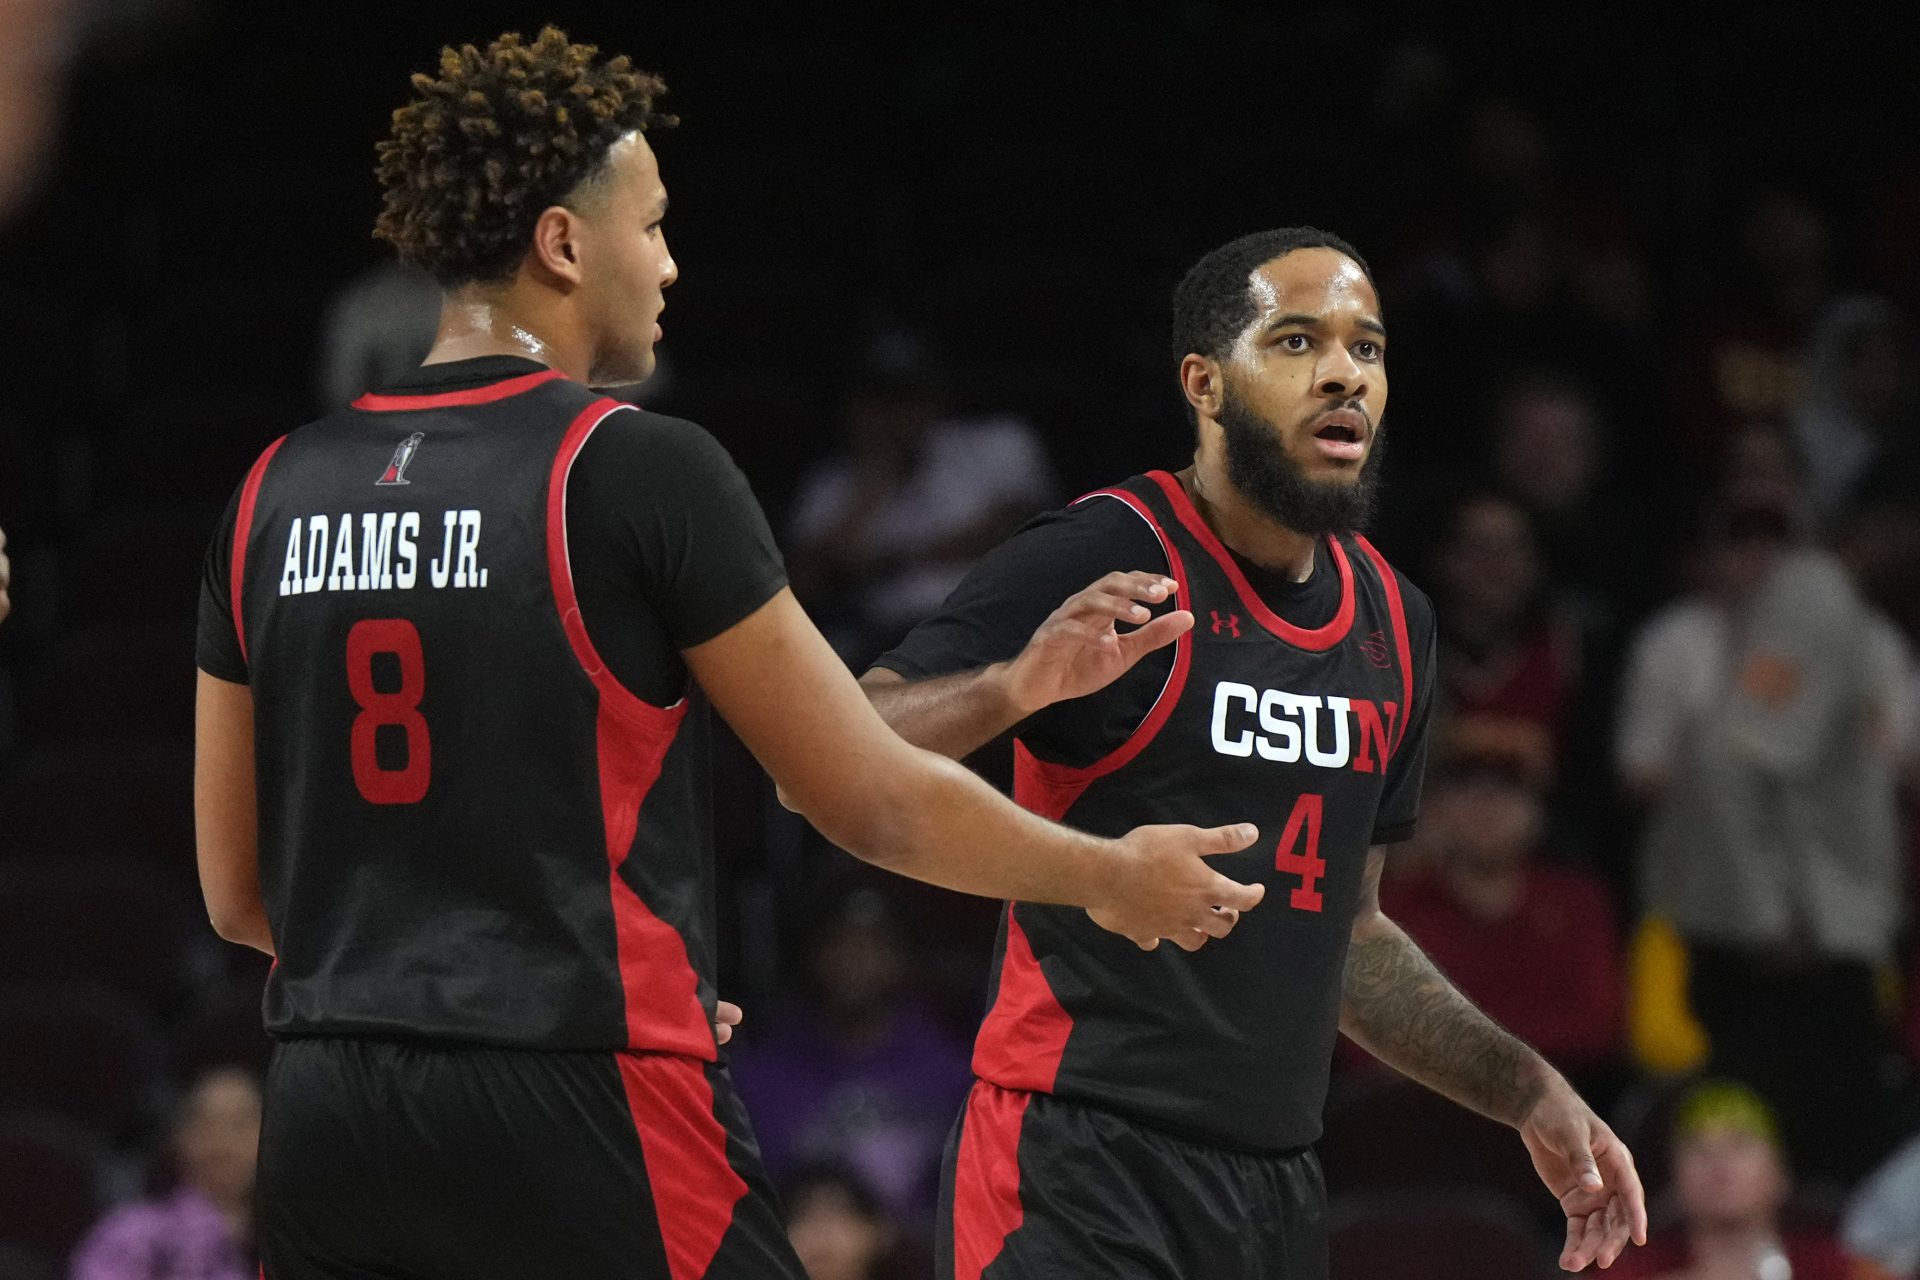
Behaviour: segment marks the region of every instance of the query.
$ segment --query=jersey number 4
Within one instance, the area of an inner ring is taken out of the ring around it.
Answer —
[[[418,708],[424,693],[424,664],[420,634],[412,622],[404,619],[376,619],[357,622],[347,635],[346,656],[349,687],[361,711],[352,723],[351,742],[352,771],[357,788],[365,799],[374,804],[411,804],[422,800],[429,786],[432,749],[427,724]],[[378,730],[395,726],[404,732],[406,751],[405,763],[397,769],[382,768],[377,753]],[[401,685],[398,690],[384,692],[375,688],[374,659],[384,653],[397,659]]]
[[[1277,849],[1275,866],[1279,872],[1302,876],[1302,883],[1291,891],[1289,903],[1293,909],[1316,912],[1323,909],[1323,895],[1315,885],[1325,874],[1327,863],[1321,858],[1319,850],[1323,815],[1323,796],[1307,792],[1299,796],[1286,824]]]

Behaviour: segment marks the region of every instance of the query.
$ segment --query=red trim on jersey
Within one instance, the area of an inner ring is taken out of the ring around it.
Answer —
[[[1019,1192],[1018,1148],[1023,1118],[1032,1096],[1029,1092],[1003,1089],[984,1081],[975,1083],[968,1099],[956,1160],[952,1210],[954,1280],[979,1280],[986,1268],[1001,1254],[1008,1236],[1022,1224],[1024,1214]]]
[[[484,404],[508,398],[564,376],[558,369],[546,369],[479,387],[456,391],[433,393],[365,394],[351,403],[354,409],[372,412],[415,411]]]
[[[1051,1093],[1074,1021],[1053,992],[1014,910],[1017,904],[1009,903],[1006,909],[1006,940],[994,1001],[977,1035],[972,1064],[975,1075],[1006,1087]]]
[[[274,441],[258,458],[248,473],[242,491],[236,516],[230,573],[230,606],[243,663],[249,659],[243,611],[244,570],[258,495],[269,462],[287,438],[283,436]]]
[[[1015,743],[1015,798],[1024,808],[1059,821],[1092,781],[1122,767],[1138,756],[1163,727],[1181,697],[1191,669],[1192,629],[1175,641],[1175,660],[1168,680],[1146,717],[1124,743],[1092,765],[1077,768],[1038,759],[1017,739]],[[1076,502],[1104,495],[1122,500],[1147,522],[1167,555],[1168,575],[1177,583],[1175,604],[1179,609],[1192,610],[1190,588],[1178,550],[1143,501],[1124,489],[1107,489],[1088,494]]]
[[[1341,602],[1332,620],[1317,629],[1305,629],[1289,623],[1270,610],[1255,592],[1230,553],[1200,515],[1177,478],[1164,470],[1147,473],[1165,492],[1181,522],[1218,563],[1251,616],[1273,635],[1301,649],[1322,652],[1342,641],[1350,630],[1356,607],[1352,566],[1337,538],[1327,539],[1341,584]]]
[[[1402,596],[1395,572],[1365,536],[1354,534],[1356,542],[1373,563],[1381,578],[1388,608],[1403,682],[1404,702],[1393,738],[1393,751],[1397,751],[1412,717],[1415,688],[1408,629]]]
[[[747,1185],[727,1159],[727,1132],[714,1113],[714,1091],[701,1062],[664,1053],[616,1054],[616,1058],[644,1160],[671,1280],[697,1280],[706,1275],[730,1225],[736,1203],[747,1193]]]
[[[596,739],[618,972],[623,993],[628,1046],[633,1049],[675,1053],[702,1060],[717,1059],[716,1042],[685,940],[675,927],[654,913],[621,871],[632,850],[642,807],[676,735],[687,704],[679,704],[667,725],[632,721],[603,695],[597,716]]]
[[[605,398],[588,407],[570,425],[555,456],[549,479],[546,532],[550,585],[564,631],[579,662],[600,695],[596,740],[618,970],[623,990],[629,1048],[684,1054],[701,1060],[715,1060],[717,1049],[709,1019],[698,993],[698,980],[681,934],[649,908],[621,872],[637,832],[641,809],[689,706],[684,699],[666,709],[647,703],[622,686],[603,663],[585,629],[571,574],[566,535],[566,486],[572,463],[594,430],[611,414],[629,406]]]
[[[649,704],[622,686],[603,662],[586,630],[572,578],[567,543],[566,492],[571,467],[590,436],[612,413],[633,407],[605,397],[593,403],[572,422],[559,447],[550,472],[547,505],[547,555],[551,587],[565,633],[580,664],[605,699],[614,703],[629,718],[661,724],[678,723],[678,711]]]

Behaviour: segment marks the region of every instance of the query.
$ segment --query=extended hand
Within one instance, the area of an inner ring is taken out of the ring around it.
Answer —
[[[714,1028],[716,1043],[723,1046],[731,1039],[734,1027],[741,1023],[744,1015],[740,1006],[720,999],[716,1004]]]
[[[1084,696],[1110,684],[1146,654],[1173,641],[1193,626],[1193,614],[1177,609],[1153,620],[1146,605],[1163,601],[1177,590],[1177,583],[1161,574],[1137,572],[1112,572],[1067,600],[1041,624],[1020,654],[1007,664],[1005,675],[1007,694],[1014,705],[1029,714],[1053,703]],[[1124,634],[1117,631],[1118,622],[1144,624]]]
[[[1647,1226],[1644,1192],[1630,1152],[1606,1124],[1597,1117],[1563,1080],[1555,1080],[1518,1128],[1541,1180],[1559,1200],[1567,1219],[1567,1236],[1558,1264],[1566,1271],[1582,1271],[1592,1262],[1605,1270],[1616,1260],[1629,1241],[1645,1245]]]
[[[1198,950],[1210,938],[1225,937],[1237,923],[1240,913],[1257,905],[1264,896],[1264,884],[1244,884],[1219,874],[1205,863],[1204,857],[1240,851],[1259,837],[1251,823],[1208,829],[1182,825],[1143,826],[1116,841],[1120,848],[1108,901],[1088,906],[1088,914],[1100,927],[1129,938],[1143,950],[1154,950],[1163,937],[1190,951]]]

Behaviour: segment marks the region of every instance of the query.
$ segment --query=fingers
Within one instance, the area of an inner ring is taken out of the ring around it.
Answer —
[[[1559,1264],[1564,1271],[1582,1271],[1592,1262],[1604,1237],[1604,1210],[1597,1210],[1590,1214],[1569,1219],[1567,1244],[1562,1253]]]
[[[1193,627],[1195,615],[1185,610],[1175,610],[1152,620],[1117,639],[1131,661],[1173,642]]]
[[[1203,856],[1213,856],[1240,851],[1251,845],[1259,836],[1258,828],[1251,823],[1238,823],[1207,829],[1195,829],[1199,837],[1195,851]]]
[[[1610,1200],[1604,1215],[1603,1235],[1594,1257],[1595,1263],[1602,1269],[1609,1268],[1625,1249],[1630,1240],[1632,1229],[1630,1214],[1618,1196]]]
[[[1243,850],[1259,838],[1258,828],[1243,823],[1201,831],[1196,853],[1209,857]],[[1265,891],[1264,884],[1247,884],[1218,875],[1209,890],[1213,905],[1240,911],[1250,910],[1262,901]],[[1197,920],[1192,927],[1201,927]]]
[[[1210,915],[1197,926],[1195,932],[1210,938],[1224,938],[1229,934],[1238,922],[1240,913],[1237,909],[1216,907],[1212,909]]]
[[[1177,593],[1177,583],[1163,575],[1137,571],[1109,573],[1067,599],[1055,614],[1057,620],[1072,617],[1101,617],[1133,622],[1144,622],[1152,615],[1148,606],[1168,599]]]
[[[735,1004],[723,1000],[716,1002],[714,1029],[716,1044],[725,1045],[731,1040],[733,1028],[743,1020],[743,1010]]]
[[[1608,1189],[1617,1197],[1633,1243],[1645,1245],[1647,1236],[1647,1214],[1644,1189],[1630,1150],[1608,1130],[1603,1135],[1597,1157],[1598,1167]]]

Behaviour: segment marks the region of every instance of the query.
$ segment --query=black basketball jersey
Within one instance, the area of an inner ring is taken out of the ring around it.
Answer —
[[[266,992],[266,1024],[273,1033],[394,1036],[554,1050],[635,1048],[715,1059],[711,858],[699,716],[641,701],[611,676],[584,629],[570,572],[565,518],[568,470],[591,434],[612,415],[637,411],[546,371],[441,394],[372,395],[275,443],[251,469],[239,501],[230,586],[234,621],[250,673],[254,708],[262,890],[278,955]]]
[[[1151,711],[1128,740],[1090,767],[1072,768],[1041,759],[1015,741],[1015,798],[1028,809],[1096,834],[1116,836],[1142,824],[1255,822],[1262,835],[1250,850],[1209,860],[1225,876],[1268,885],[1265,899],[1227,936],[1191,954],[1165,943],[1150,954],[1093,924],[1082,910],[1021,902],[1009,904],[1000,933],[991,1006],[976,1041],[975,1074],[1002,1087],[1073,1097],[1223,1145],[1271,1150],[1306,1145],[1318,1138],[1338,1017],[1344,958],[1388,768],[1418,744],[1415,669],[1402,584],[1371,544],[1355,534],[1328,540],[1341,598],[1332,619],[1313,630],[1291,625],[1268,609],[1172,475],[1156,471],[1079,501],[1124,503],[1155,531],[1195,627],[1179,640],[1168,679]]]

